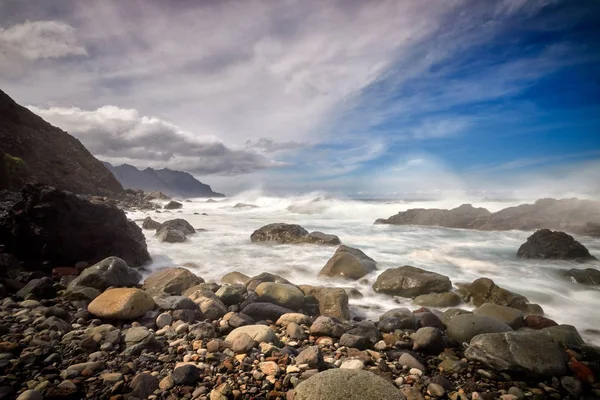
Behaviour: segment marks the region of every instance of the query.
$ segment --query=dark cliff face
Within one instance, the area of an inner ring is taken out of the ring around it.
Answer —
[[[26,108],[19,105],[5,93],[0,90],[0,154],[2,173],[0,173],[0,189],[17,189],[27,182],[39,182],[51,185],[57,188],[81,194],[108,195],[124,191],[122,186],[106,167],[98,160],[75,138],[58,128],[53,126]]]
[[[224,197],[224,194],[213,192],[210,186],[199,181],[190,174],[186,172],[167,169],[156,170],[151,168],[147,168],[143,170],[139,170],[133,166],[125,164],[115,167],[108,163],[103,163],[115,176],[125,189],[140,189],[147,192],[160,191],[172,196],[193,197]]]

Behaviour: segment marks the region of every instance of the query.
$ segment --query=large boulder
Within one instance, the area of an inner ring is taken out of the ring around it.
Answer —
[[[573,238],[572,236],[560,231],[552,231],[548,229],[540,229],[530,236],[525,243],[520,246],[517,253],[518,257],[528,259],[550,259],[583,261],[596,260],[596,258],[590,254],[587,248]]]
[[[330,245],[338,245],[342,243],[338,236],[317,231],[312,232],[310,234],[303,239],[307,243],[319,244]]]
[[[493,280],[486,278],[479,278],[469,284],[457,284],[458,288],[457,293],[462,297],[464,301],[478,307],[485,303],[491,303],[514,308],[525,311],[528,306],[528,301],[526,297],[509,291],[496,285]]]
[[[447,335],[460,343],[468,342],[475,336],[486,333],[500,333],[514,331],[511,327],[505,323],[497,319],[489,317],[472,314],[459,314],[451,318],[447,323]]]
[[[406,398],[398,388],[390,381],[370,372],[362,370],[344,369],[332,369],[321,372],[300,383],[295,389],[294,400],[320,400],[324,399],[331,400],[406,400]]]
[[[180,218],[169,220],[162,223],[159,228],[155,228],[158,230],[165,227],[178,230],[182,232],[186,235],[190,234],[194,234],[196,231],[189,222]]]
[[[342,245],[336,251],[321,270],[318,276],[336,277],[354,280],[359,279],[376,270],[376,262],[360,250],[348,246]]]
[[[251,234],[251,242],[266,242],[289,243],[295,243],[302,242],[304,237],[308,236],[309,232],[300,226],[295,224],[273,223],[262,227]]]
[[[557,376],[562,376],[567,372],[565,354],[561,347],[548,336],[538,331],[520,331],[518,332],[492,333],[478,335],[473,338],[465,352],[465,356],[470,360],[478,361],[497,371],[503,371],[523,373],[538,378]]]
[[[266,282],[280,283],[287,284],[291,284],[291,282],[284,278],[280,276],[270,273],[264,272],[247,280],[245,284],[248,290],[255,290],[257,286],[261,283]]]
[[[524,315],[522,311],[514,308],[508,307],[503,306],[491,303],[484,303],[484,304],[472,311],[476,315],[485,316],[497,319],[505,323],[515,330],[518,329],[523,325]]]
[[[162,224],[156,221],[154,221],[151,217],[147,217],[143,220],[142,224],[142,228],[146,230],[156,230],[161,228]]]
[[[86,269],[76,278],[69,284],[68,289],[73,289],[79,287],[90,287],[98,290],[103,291],[110,287],[128,287],[137,285],[140,281],[142,277],[138,271],[129,267],[125,261],[117,257],[109,257]]]
[[[342,288],[336,288],[305,285],[300,286],[305,295],[311,295],[315,297],[319,306],[319,315],[330,317],[346,320],[350,320],[349,303],[348,293]]]
[[[591,285],[600,285],[600,270],[595,269],[591,268],[581,269],[574,269],[576,268],[570,270],[564,275],[574,282],[582,284]]]
[[[187,239],[184,233],[178,229],[174,229],[170,227],[162,227],[156,232],[155,236],[160,242],[169,243],[181,243],[186,241]]]
[[[172,200],[164,206],[164,209],[169,210],[179,209],[183,207],[183,204]]]
[[[102,318],[110,319],[127,320],[138,318],[150,311],[154,308],[155,303],[151,296],[142,290],[135,288],[115,288],[106,291],[92,301],[88,307],[88,311],[93,315]]]
[[[128,220],[124,212],[117,208],[102,204],[94,204],[71,193],[39,184],[25,186],[22,191],[22,200],[13,206],[11,210],[0,219],[0,241],[5,247],[4,251],[15,256],[29,266],[39,267],[43,264],[50,270],[55,267],[70,266],[82,261],[94,264],[110,256],[121,257],[128,265],[137,267],[151,260],[142,230],[133,222]]]
[[[179,267],[172,267],[157,271],[153,273],[144,280],[144,289],[154,296],[161,295],[180,295],[186,290],[198,284],[204,283],[204,280],[185,268]]]
[[[376,292],[403,297],[415,297],[423,294],[447,292],[451,290],[452,286],[450,279],[446,276],[433,272],[410,266],[404,266],[396,268],[388,269],[378,276],[377,281],[373,284],[373,288]]]
[[[300,309],[304,304],[304,293],[297,287],[290,284],[267,282],[263,282],[256,287],[255,292],[259,296],[258,301],[263,302],[267,302],[275,304],[294,310]]]

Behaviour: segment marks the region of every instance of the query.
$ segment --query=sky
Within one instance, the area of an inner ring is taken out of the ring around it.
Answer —
[[[76,0],[0,1],[0,89],[43,118],[78,138],[98,158],[116,165],[127,163],[137,167],[170,168],[188,171],[218,191],[229,194],[256,189],[277,193],[326,192],[362,197],[445,196],[460,192],[488,196],[560,196],[579,195],[600,197],[600,0],[269,0],[175,1],[146,0],[81,2]]]

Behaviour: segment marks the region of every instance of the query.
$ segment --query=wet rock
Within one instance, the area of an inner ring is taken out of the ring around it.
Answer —
[[[452,307],[456,306],[461,303],[461,299],[456,293],[452,292],[446,292],[442,293],[434,293],[419,295],[413,299],[413,304],[422,306],[431,307],[437,307],[441,308],[448,307]]]
[[[465,352],[465,356],[470,360],[478,361],[497,371],[512,371],[525,373],[531,376],[540,377],[563,376],[566,372],[566,361],[564,353],[560,346],[541,331],[521,331],[519,332],[491,333],[478,335],[472,339],[469,346]]]
[[[168,227],[163,227],[158,230],[155,235],[159,242],[170,243],[181,243],[186,241],[187,239],[185,235],[182,231]]]
[[[197,310],[198,307],[190,298],[182,296],[168,296],[166,297],[154,297],[154,300],[158,307],[164,310]]]
[[[224,283],[232,285],[239,284],[245,285],[248,280],[250,280],[250,277],[242,273],[235,271],[234,271],[224,275],[221,279],[221,282]]]
[[[469,342],[474,337],[480,334],[489,333],[496,333],[512,331],[512,328],[503,322],[493,318],[471,314],[460,314],[462,315],[457,315],[450,319],[447,325],[447,335],[460,343]]]
[[[559,325],[554,321],[545,317],[537,315],[530,315],[525,318],[523,322],[523,326],[529,328],[533,329],[538,330],[549,327]]]
[[[186,385],[191,386],[195,384],[200,378],[201,370],[196,367],[195,365],[185,364],[174,369],[171,376],[175,385]]]
[[[580,398],[582,391],[582,385],[580,381],[570,376],[564,376],[560,378],[561,386],[572,396],[575,398]]]
[[[138,271],[129,267],[125,261],[117,257],[109,257],[86,269],[74,280],[69,285],[68,289],[71,291],[78,287],[90,287],[98,290],[103,291],[110,287],[129,287],[137,285],[140,281],[142,277]]]
[[[179,267],[172,267],[159,270],[148,276],[144,281],[144,289],[149,292],[154,296],[159,295],[181,295],[186,290],[198,284],[204,283],[204,280],[185,268]]]
[[[183,219],[180,218],[168,220],[162,223],[159,228],[155,228],[158,231],[164,228],[168,228],[180,231],[185,235],[188,235],[196,233],[196,231],[189,222]]]
[[[244,285],[240,284],[234,284],[232,285],[224,285],[220,287],[215,294],[226,306],[234,305],[238,304],[242,302],[247,291]]]
[[[298,225],[281,223],[275,223],[264,226],[251,234],[251,242],[275,242],[284,244],[285,243],[296,243],[303,242],[304,238],[310,234],[305,229]]]
[[[323,316],[319,316],[313,323],[310,328],[311,335],[318,336],[326,336],[338,338],[342,336],[345,331],[343,325],[337,322],[333,319],[329,317]]]
[[[326,264],[320,271],[319,276],[335,277],[353,280],[357,280],[374,271],[377,269],[376,262],[360,250],[346,246],[340,246]]]
[[[61,319],[57,317],[52,316],[45,319],[39,326],[40,329],[47,329],[59,331],[64,333],[68,332],[72,330],[71,324],[68,322]]]
[[[522,326],[524,317],[523,312],[517,309],[503,306],[491,303],[484,303],[484,304],[472,311],[476,315],[486,316],[497,319],[505,323],[515,330],[519,329]]]
[[[284,278],[280,276],[273,274],[265,272],[253,277],[248,280],[245,284],[248,290],[254,291],[259,284],[264,282],[268,282],[288,284],[292,284],[291,282]]]
[[[555,342],[563,346],[580,346],[584,344],[583,340],[574,326],[570,325],[563,324],[561,325],[543,328],[540,332],[548,336]]]
[[[295,389],[294,400],[319,400],[323,399],[334,400],[405,400],[404,395],[389,381],[373,373],[367,371],[350,369],[332,369],[316,374],[299,384]]]
[[[257,302],[249,304],[242,309],[243,313],[257,320],[267,319],[268,320],[274,321],[278,320],[281,316],[285,314],[292,313],[293,310],[270,303]]]
[[[313,232],[309,233],[309,235],[305,237],[304,241],[307,243],[319,244],[328,245],[338,245],[342,243],[338,236],[317,231]]]
[[[458,288],[457,293],[462,297],[464,301],[478,307],[485,303],[491,303],[499,305],[523,310],[527,307],[528,301],[524,296],[511,292],[496,285],[491,279],[485,278],[479,278],[469,284],[457,284]]]
[[[438,354],[443,351],[446,346],[446,341],[442,332],[440,329],[432,327],[425,327],[419,329],[412,337],[414,342],[413,349],[419,351],[431,354]]]
[[[521,258],[530,259],[549,259],[587,261],[592,260],[596,260],[583,245],[577,241],[571,236],[563,232],[546,229],[540,229],[530,236],[524,244],[518,249],[517,256]]]
[[[276,304],[283,307],[294,310],[300,309],[304,304],[304,293],[294,285],[280,283],[264,282],[256,286],[255,293],[259,296],[258,301]]]
[[[134,288],[114,288],[106,291],[92,301],[88,307],[88,311],[92,314],[101,318],[127,320],[138,318],[154,308],[155,304],[153,298],[142,290]]]
[[[472,312],[470,311],[458,308],[450,308],[447,310],[443,312],[440,318],[445,325],[447,326],[449,321],[455,316],[457,315],[466,314],[472,314]]]
[[[345,290],[341,288],[334,288],[305,285],[301,285],[301,288],[305,295],[309,296],[311,295],[316,298],[319,306],[319,314],[322,316],[326,316],[346,320],[350,319],[349,304],[348,296]]]
[[[286,326],[291,323],[294,323],[300,325],[305,325],[310,326],[312,322],[311,318],[309,316],[299,313],[290,313],[282,315],[277,321],[276,324],[280,326]]]
[[[444,330],[445,326],[441,320],[437,315],[430,312],[424,312],[420,313],[416,313],[415,316],[417,319],[419,327],[433,327]]]
[[[344,346],[346,347],[353,348],[361,350],[365,350],[369,348],[371,344],[368,338],[363,336],[356,335],[348,333],[345,333],[341,335],[339,342],[340,346]]]
[[[42,278],[40,279],[34,279],[30,281],[21,289],[17,292],[17,296],[24,298],[28,298],[29,296],[33,296],[38,299],[48,299],[56,297],[57,292],[53,285],[52,279],[48,278]]]
[[[423,294],[448,292],[453,287],[449,278],[443,275],[410,266],[401,266],[403,267],[389,269],[380,274],[373,285],[373,289],[377,292],[392,295],[404,297],[415,297]]]
[[[591,268],[581,269],[574,269],[570,269],[565,275],[568,278],[574,282],[587,285],[600,285],[600,270]]]
[[[383,332],[393,332],[397,329],[405,329],[416,330],[417,326],[417,320],[414,314],[409,310],[405,308],[398,308],[389,310],[380,316],[380,321],[377,327]]]
[[[183,206],[183,204],[176,201],[169,201],[164,207],[164,209],[168,210],[181,209]]]
[[[156,230],[158,229],[162,226],[161,223],[154,221],[151,217],[147,217],[143,220],[142,224],[142,228],[146,230]]]

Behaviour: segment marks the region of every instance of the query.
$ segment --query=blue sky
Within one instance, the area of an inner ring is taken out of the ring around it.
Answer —
[[[11,0],[0,5],[0,87],[44,118],[79,138],[97,157],[110,162],[188,170],[217,189],[230,193],[256,188],[278,192],[326,191],[352,195],[401,197],[409,193],[415,195],[466,191],[483,195],[524,193],[528,196],[600,194],[600,80],[600,2],[579,0],[418,1],[288,1],[277,5],[261,0],[242,2],[148,2],[141,8],[110,1],[83,7],[75,1],[49,1],[36,8]]]

